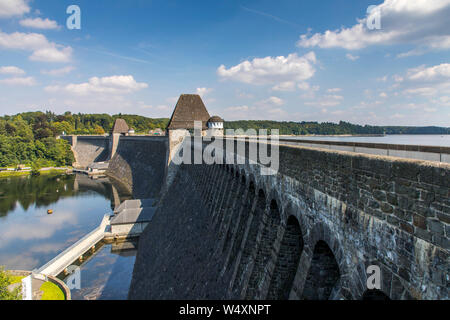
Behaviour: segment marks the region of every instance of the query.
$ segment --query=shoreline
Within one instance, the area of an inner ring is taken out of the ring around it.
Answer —
[[[20,170],[18,171],[1,171],[0,174],[0,179],[5,178],[14,177],[27,176],[31,176],[32,170]],[[72,172],[72,168],[68,167],[66,168],[43,168],[39,170],[40,175],[59,174],[66,173],[70,173]]]

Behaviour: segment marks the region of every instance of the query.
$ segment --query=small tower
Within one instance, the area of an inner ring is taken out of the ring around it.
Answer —
[[[207,126],[208,124],[208,128],[210,131],[212,136],[223,136],[224,134],[224,120],[218,116],[212,116],[208,121]]]

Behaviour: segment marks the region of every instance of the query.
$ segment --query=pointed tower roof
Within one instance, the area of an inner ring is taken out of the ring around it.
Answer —
[[[174,111],[170,120],[168,127],[169,130],[180,129],[194,129],[194,121],[202,121],[202,128],[207,130],[207,123],[210,118],[210,116],[200,96],[195,94],[182,94],[179,99],[177,103]]]
[[[129,127],[124,119],[116,119],[111,131],[112,134],[117,133],[123,134],[127,134],[129,130]]]

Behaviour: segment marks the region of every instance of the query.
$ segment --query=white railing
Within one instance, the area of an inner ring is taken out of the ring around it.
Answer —
[[[105,230],[109,224],[110,218],[109,214],[105,214],[99,226],[95,229],[85,236],[51,260],[40,268],[34,271],[36,273],[54,276],[56,276],[72,263],[96,244],[104,238]]]

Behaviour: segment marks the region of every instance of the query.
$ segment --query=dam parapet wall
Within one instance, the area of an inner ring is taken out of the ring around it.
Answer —
[[[450,165],[431,161],[411,160],[341,151],[286,145],[279,144],[279,168],[275,175],[261,175],[262,165],[247,161],[241,164],[180,164],[172,183],[163,195],[152,222],[141,237],[130,292],[130,298],[187,299],[360,299],[374,293],[367,288],[368,266],[377,266],[381,272],[381,285],[376,294],[389,299],[448,299],[450,215],[449,184]],[[230,154],[236,159],[249,159],[248,149],[262,147],[260,143],[246,141],[244,153],[234,145],[230,150],[224,141],[222,147],[224,157]],[[204,142],[201,148],[205,149],[210,143]]]

